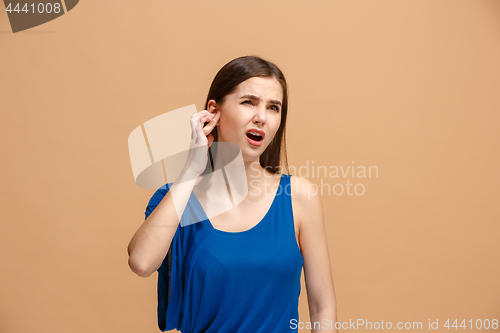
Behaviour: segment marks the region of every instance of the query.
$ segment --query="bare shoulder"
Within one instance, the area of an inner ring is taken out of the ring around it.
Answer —
[[[322,215],[322,206],[317,185],[316,185],[306,178],[292,175],[290,178],[290,192],[292,199],[292,203],[294,216],[297,221],[300,229],[302,228],[304,223],[308,220],[307,217],[313,216]]]
[[[293,199],[297,199],[297,201],[302,201],[309,200],[314,197],[319,198],[318,194],[318,190],[317,186],[306,178],[292,175],[290,178],[291,190],[291,194]]]

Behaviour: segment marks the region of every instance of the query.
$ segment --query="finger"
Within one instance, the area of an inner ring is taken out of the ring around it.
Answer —
[[[218,116],[214,116],[204,127],[203,130],[205,134],[206,135],[207,135],[212,132],[212,131],[217,123],[218,119],[219,119]]]
[[[207,121],[211,121],[214,115],[205,110],[200,112],[191,116],[190,122],[192,130],[191,137],[191,143],[194,144],[200,143],[201,144],[206,144],[206,134],[204,133],[202,124],[203,124]],[[199,140],[200,133],[204,137]]]
[[[213,121],[215,127],[219,122],[221,115],[220,111],[217,111],[214,117],[213,116]]]
[[[207,116],[203,118],[203,122],[204,124],[210,122],[213,118],[214,120],[214,115],[212,114],[208,114]]]
[[[192,114],[190,121],[194,124],[198,122],[203,122],[209,119],[209,118],[211,114],[207,111],[205,110],[193,115]]]
[[[196,133],[195,129],[196,125],[196,122],[192,116],[190,120],[191,134],[191,141],[194,141],[196,137]]]
[[[196,116],[197,115],[193,115],[190,120],[191,132],[191,143],[194,143],[196,140],[196,127],[199,122],[198,118],[194,116]]]
[[[197,114],[192,115],[192,116],[190,119],[191,126],[193,131],[196,131],[196,125],[201,122],[203,122],[208,119],[212,119],[210,118],[210,114],[206,111],[203,113],[201,112]]]
[[[201,115],[209,113],[207,110],[203,110],[199,112],[192,115],[191,117],[194,117],[201,116]]]
[[[209,134],[207,137],[208,143],[208,147],[210,147],[214,140],[214,138],[213,134]]]
[[[198,122],[196,126],[196,143],[199,144],[205,144],[207,143],[207,139],[202,127],[200,123]]]
[[[212,119],[219,119],[220,117],[220,111],[216,111],[215,113],[212,113]]]
[[[196,114],[192,116],[190,120],[192,123],[196,123],[204,120],[205,118],[206,120],[207,114]]]
[[[191,118],[190,122],[192,131],[191,132],[191,138],[190,143],[193,147],[199,144],[204,144],[205,141],[203,137],[200,142],[199,136],[200,136],[199,132],[201,131],[203,133],[202,123],[197,116]]]

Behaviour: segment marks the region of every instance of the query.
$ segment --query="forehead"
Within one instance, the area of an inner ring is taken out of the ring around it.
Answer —
[[[248,95],[248,94],[257,96],[265,101],[270,100],[277,100],[282,101],[283,97],[283,89],[280,83],[275,78],[263,77],[252,77],[240,83],[236,88],[234,93],[236,98],[239,98],[244,95]]]

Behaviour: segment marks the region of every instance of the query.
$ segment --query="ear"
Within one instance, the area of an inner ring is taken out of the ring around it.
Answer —
[[[213,114],[215,114],[217,110],[218,110],[216,101],[212,99],[208,101],[207,108],[206,110],[210,113]]]

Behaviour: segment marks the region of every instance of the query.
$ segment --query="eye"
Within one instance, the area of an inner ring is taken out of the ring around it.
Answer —
[[[248,103],[253,105],[252,101],[248,100],[245,101],[241,103],[243,104]]]
[[[275,111],[279,112],[280,110],[280,108],[278,106],[274,105],[270,106],[273,108],[274,108]]]

